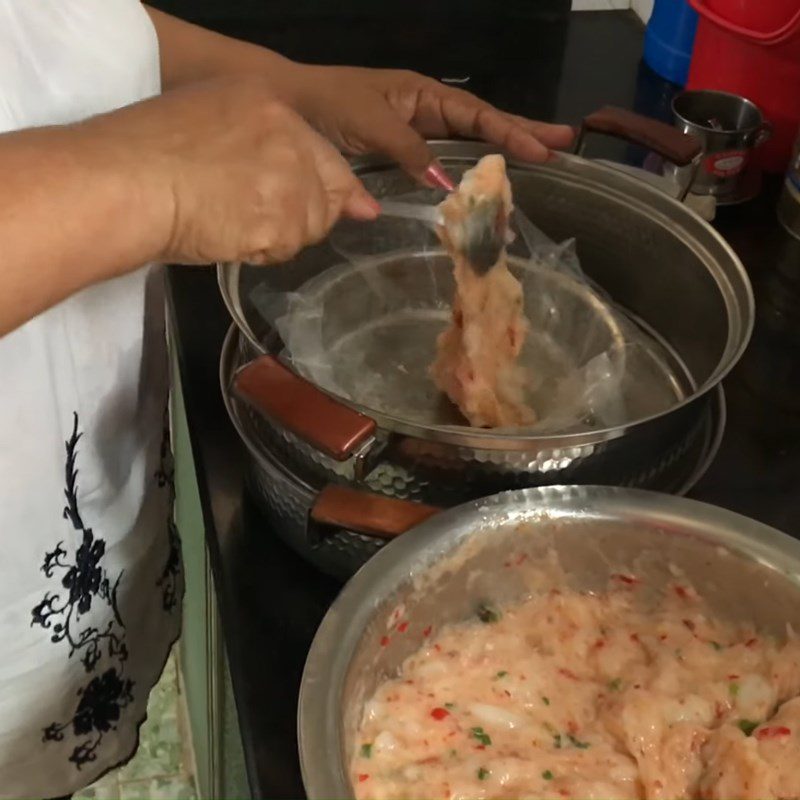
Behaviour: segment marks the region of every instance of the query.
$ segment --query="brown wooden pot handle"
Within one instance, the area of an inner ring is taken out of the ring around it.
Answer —
[[[442,509],[410,501],[396,499],[337,485],[328,485],[318,495],[310,511],[311,518],[317,523],[339,527],[385,539],[392,539],[428,519]]]
[[[232,388],[237,396],[257,411],[290,431],[317,449],[338,461],[345,461],[373,436],[376,428],[375,421],[336,400],[290,370],[272,355],[262,355],[238,370],[233,377]]]
[[[695,161],[702,151],[702,143],[696,136],[682,132],[669,124],[643,116],[631,111],[611,106],[606,106],[584,118],[575,148],[576,153],[581,154],[587,133],[595,133],[609,135],[647,148],[678,166],[686,166]]]

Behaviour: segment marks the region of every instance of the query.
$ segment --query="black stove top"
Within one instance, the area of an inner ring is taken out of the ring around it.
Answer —
[[[172,267],[169,272],[174,338],[178,353],[184,397],[225,641],[253,798],[303,798],[296,744],[296,701],[303,664],[316,627],[341,586],[304,563],[270,531],[244,490],[244,456],[221,400],[218,383],[218,357],[229,319],[219,298],[213,272],[206,268]],[[741,257],[753,281],[757,304],[757,322],[752,342],[742,361],[724,383],[727,399],[727,426],[717,458],[690,495],[745,514],[797,536],[800,527],[800,242],[787,235],[776,221],[774,209],[781,181],[768,179],[757,201],[719,210],[715,224]],[[539,105],[529,89],[541,81],[527,83],[517,61],[495,60],[483,85],[487,98],[497,100],[490,87],[513,87],[518,110],[547,116],[555,106],[557,118],[575,123],[584,114],[608,102],[626,106],[654,116],[666,117],[673,88],[641,65],[642,27],[629,12],[587,12],[571,16],[564,54],[542,67],[552,80],[559,80],[557,94]],[[600,147],[590,155],[615,156],[636,164],[642,153],[614,145]],[[531,48],[536,49],[536,29],[530,28]]]

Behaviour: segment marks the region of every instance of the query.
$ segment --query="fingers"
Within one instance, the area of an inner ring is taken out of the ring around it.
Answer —
[[[314,152],[314,160],[327,203],[327,211],[323,235],[332,227],[341,215],[361,221],[368,221],[376,219],[381,211],[379,203],[371,196],[362,183],[354,174],[347,161],[332,144],[320,135],[311,131],[310,144]]]
[[[342,214],[348,218],[360,221],[371,221],[377,218],[380,214],[381,209],[379,203],[362,187],[354,191],[345,201],[342,207]]]
[[[503,112],[465,91],[426,82],[424,88],[418,92],[417,106],[412,121],[415,127],[425,136],[459,136],[482,139],[503,149],[511,155],[524,160],[538,162],[546,161],[549,157],[551,148],[562,148],[570,145],[575,135],[569,126],[541,123]]]
[[[575,129],[570,125],[553,124],[532,120],[517,115],[505,114],[513,121],[551,149],[565,149],[571,147],[575,139]]]
[[[352,129],[360,131],[360,146],[362,150],[379,152],[389,157],[414,178],[423,184],[451,188],[443,185],[448,181],[435,161],[434,156],[424,138],[382,97],[378,93],[369,96],[373,102],[351,124]]]

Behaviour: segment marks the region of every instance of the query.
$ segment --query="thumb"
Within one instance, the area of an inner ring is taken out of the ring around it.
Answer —
[[[344,157],[330,142],[315,132],[312,141],[314,145],[313,151],[320,179],[327,195],[328,209],[328,225],[334,224],[339,217],[343,215],[355,220],[370,221],[377,218],[381,211],[380,205],[354,173]]]
[[[356,181],[356,184],[351,192],[346,198],[342,206],[342,215],[358,221],[371,221],[377,219],[381,212],[381,208],[378,202],[366,189],[360,181]]]
[[[419,182],[434,188],[442,188],[451,190],[455,187],[436,159],[424,138],[402,119],[388,103],[382,103],[370,109],[369,124],[364,126],[364,130],[370,131],[367,143],[368,148],[388,156]]]

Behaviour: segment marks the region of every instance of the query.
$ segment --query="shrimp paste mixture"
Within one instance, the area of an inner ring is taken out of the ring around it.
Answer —
[[[470,263],[465,233],[471,216],[485,214],[485,208],[497,209],[495,223],[501,236],[505,236],[512,207],[511,191],[504,159],[499,155],[489,155],[480,160],[476,166],[466,172],[458,188],[439,206],[445,223],[439,230],[440,239],[453,260],[456,289],[450,326],[440,335],[437,344],[437,356],[430,372],[435,383],[459,409],[473,427],[488,427],[529,425],[536,421],[536,414],[524,401],[525,372],[517,362],[528,330],[528,323],[524,316],[522,286],[508,269],[505,248],[500,252],[497,262],[484,272]]]
[[[689,586],[672,585],[659,610],[645,612],[636,601],[638,580],[632,575],[617,575],[608,591],[599,595],[554,591],[505,610],[482,606],[471,622],[425,631],[427,644],[405,662],[398,677],[382,684],[366,706],[351,767],[355,796],[361,800],[422,800],[468,798],[703,798],[725,800],[800,797],[800,644],[789,629],[785,645],[758,635],[752,628],[736,627],[714,618]],[[392,636],[402,636],[415,621],[400,619]]]

